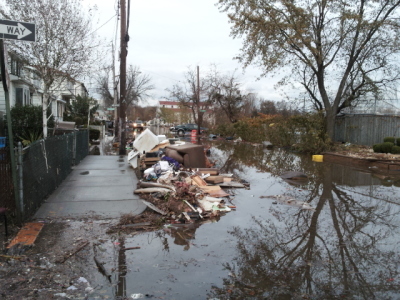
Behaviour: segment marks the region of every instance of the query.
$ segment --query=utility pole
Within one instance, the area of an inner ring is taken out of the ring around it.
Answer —
[[[114,133],[114,139],[117,135],[118,137],[118,112],[119,108],[117,106],[117,86],[115,72],[115,52],[114,45],[112,42],[112,69],[113,89],[113,96],[114,102],[113,100],[114,108]]]
[[[202,122],[202,118],[200,116],[200,83],[199,70],[199,66],[197,66],[197,91],[196,95],[197,101],[197,127],[198,125],[197,133],[198,138],[200,135],[200,127]]]
[[[126,126],[125,122],[126,116],[126,68],[127,46],[127,41],[128,37],[126,27],[127,29],[126,18],[126,0],[120,0],[121,8],[121,39],[120,75],[120,122],[121,126],[120,129],[120,142],[119,155],[126,155]]]

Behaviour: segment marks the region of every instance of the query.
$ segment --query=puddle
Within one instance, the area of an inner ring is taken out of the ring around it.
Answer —
[[[80,222],[67,222],[54,235],[54,240],[41,239],[32,251],[38,250],[41,259],[49,253],[75,253],[66,260],[67,268],[63,265],[56,265],[57,269],[48,269],[53,275],[42,278],[55,278],[53,287],[63,291],[79,276],[86,278],[94,289],[91,298],[123,299],[135,295],[148,295],[155,299],[353,299],[395,299],[399,297],[398,287],[400,258],[398,252],[400,229],[399,178],[357,170],[343,165],[312,161],[309,155],[299,155],[278,149],[272,150],[250,145],[216,141],[212,142],[210,161],[216,161],[221,171],[250,182],[250,189],[227,189],[236,208],[217,219],[186,227],[172,226],[162,227],[155,232],[113,235],[106,233],[111,223],[104,220],[94,220],[89,216]],[[39,289],[40,283],[45,279],[25,273],[27,268],[24,264],[21,273],[22,279],[31,278],[36,283],[44,300],[54,296],[54,291]],[[302,172],[308,176],[308,181],[286,181],[280,175],[288,171]],[[91,242],[79,252],[75,252],[84,241]],[[17,291],[10,282],[8,292]],[[304,209],[304,203],[309,204],[313,209]],[[45,225],[43,229],[44,233],[52,227]],[[79,295],[86,296],[84,288]],[[53,274],[63,274],[60,279]],[[28,252],[28,258],[36,258]]]

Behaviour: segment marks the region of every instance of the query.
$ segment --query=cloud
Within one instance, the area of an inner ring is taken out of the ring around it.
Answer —
[[[129,36],[127,64],[138,65],[141,71],[151,76],[156,89],[153,93],[154,98],[158,99],[169,95],[165,90],[184,79],[184,74],[189,66],[200,66],[200,72],[206,72],[212,64],[216,64],[222,73],[238,70],[237,74],[243,81],[243,86],[267,99],[280,100],[280,95],[272,88],[277,81],[270,78],[264,78],[257,82],[256,78],[262,73],[256,67],[249,67],[242,76],[242,66],[232,58],[240,54],[241,40],[236,40],[230,37],[230,25],[227,15],[220,12],[215,4],[217,0],[147,0],[145,1],[131,1],[129,20]],[[83,0],[88,4],[96,4],[102,21],[107,21],[115,12],[115,3],[103,1],[99,3],[94,0]],[[111,41],[114,36],[116,22],[111,22],[97,32]]]

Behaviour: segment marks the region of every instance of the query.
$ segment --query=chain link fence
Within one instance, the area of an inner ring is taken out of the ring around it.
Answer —
[[[26,148],[20,149],[16,155],[18,161],[18,174],[23,174],[17,180],[20,189],[14,191],[19,193],[19,203],[22,203],[22,209],[21,216],[25,220],[33,216],[45,200],[62,182],[70,173],[72,166],[78,164],[88,155],[89,149],[88,138],[89,140],[88,129],[67,134],[50,137],[44,140],[40,140],[33,143]],[[13,191],[10,160],[8,160],[8,166],[3,168],[0,160],[0,169],[1,173],[0,188],[5,194],[0,201],[0,207],[4,203],[11,213],[16,212],[16,208]],[[9,169],[7,180],[4,176]],[[8,192],[5,188],[8,187]]]
[[[16,207],[15,208],[14,192],[12,176],[10,153],[9,147],[2,147],[0,150],[0,207],[4,207],[11,211],[14,211]]]

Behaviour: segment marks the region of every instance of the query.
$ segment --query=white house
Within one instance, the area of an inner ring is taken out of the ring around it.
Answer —
[[[9,92],[10,106],[12,107],[16,105],[42,105],[43,97],[43,82],[34,68],[23,64],[21,59],[16,55],[9,52],[8,55],[8,67],[7,65],[10,81]],[[88,97],[88,92],[84,84],[72,78],[65,79],[65,75],[62,75],[63,81],[54,85],[59,87],[53,89],[50,97],[51,101],[50,108],[56,122],[57,121],[63,121],[63,114],[66,108],[66,104],[75,100],[77,96]],[[3,85],[0,83],[0,118],[6,114],[5,95]]]

